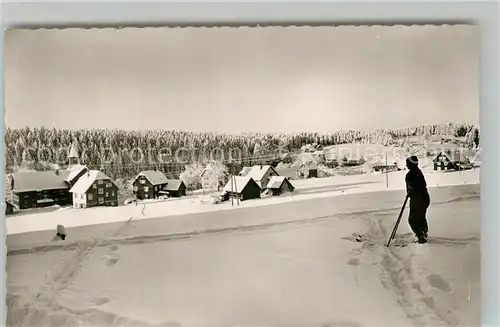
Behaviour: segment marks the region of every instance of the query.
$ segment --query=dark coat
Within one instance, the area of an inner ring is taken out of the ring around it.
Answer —
[[[421,170],[417,167],[412,167],[407,174],[405,179],[406,183],[407,194],[410,199],[410,207],[416,206],[420,207],[421,206],[427,207],[430,203],[430,197],[428,192],[425,178]]]

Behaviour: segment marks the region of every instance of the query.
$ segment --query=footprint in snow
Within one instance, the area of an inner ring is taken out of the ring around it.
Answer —
[[[347,263],[347,264],[355,266],[357,266],[361,265],[361,259],[360,259],[356,257],[357,258],[351,258]]]
[[[97,297],[92,300],[92,304],[96,305],[98,306],[103,305],[111,301],[111,299],[107,297]]]
[[[433,287],[444,292],[448,292],[452,291],[452,287],[451,287],[450,283],[441,276],[436,274],[431,274],[426,277],[426,278],[429,284]]]
[[[119,254],[119,250],[118,246],[114,245],[110,247],[110,250],[108,254],[104,258],[105,264],[107,267],[115,265],[119,260],[120,258]]]

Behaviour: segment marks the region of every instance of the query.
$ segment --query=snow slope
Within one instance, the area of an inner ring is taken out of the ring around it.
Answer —
[[[145,219],[184,214],[238,209],[257,206],[262,206],[318,198],[328,198],[334,196],[359,193],[374,192],[389,190],[401,190],[405,188],[404,182],[405,170],[388,174],[388,187],[386,177],[382,174],[351,176],[339,176],[324,178],[292,181],[297,191],[292,195],[286,195],[245,201],[233,206],[230,202],[214,205],[201,204],[200,197],[191,197],[158,201],[150,201],[137,205],[133,204],[119,207],[100,207],[85,209],[62,208],[56,211],[48,212],[33,212],[32,214],[14,215],[6,220],[7,234],[15,234],[45,230],[54,230],[58,224],[69,227],[126,221],[130,218],[139,219]],[[479,169],[462,172],[452,172],[446,173],[430,171],[425,173],[429,187],[451,185],[475,184],[479,183]]]
[[[383,246],[391,229],[404,196],[403,191],[373,192],[307,199],[266,206],[245,207],[238,209],[80,227],[68,229],[70,240],[50,244],[51,231],[8,235],[7,279],[9,298],[9,326],[125,326],[418,326],[479,326],[479,185],[431,188],[432,205],[429,211],[430,236],[441,237],[441,243],[387,249]],[[366,242],[353,242],[352,233],[366,236]],[[399,233],[403,235],[409,230],[404,220]]]

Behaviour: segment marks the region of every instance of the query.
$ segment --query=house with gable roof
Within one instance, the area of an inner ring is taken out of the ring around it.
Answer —
[[[284,176],[272,176],[267,186],[267,189],[270,190],[273,195],[280,195],[286,193],[292,193],[295,189],[288,178]]]
[[[157,198],[162,195],[166,195],[164,188],[167,185],[168,181],[167,177],[160,171],[156,170],[146,170],[140,172],[133,181],[132,183],[136,197],[140,200],[149,199],[153,199]]]
[[[252,167],[246,176],[251,178],[258,184],[261,189],[265,189],[266,188],[269,181],[272,176],[279,176],[278,172],[271,166],[269,165],[257,165]]]
[[[167,193],[169,196],[174,197],[179,197],[184,196],[186,195],[186,191],[187,189],[185,184],[182,180],[178,179],[168,179],[167,182],[166,186],[163,187],[163,191]]]
[[[41,171],[24,171],[11,173],[9,176],[10,188],[13,194],[12,201],[15,206],[21,210],[30,208],[41,207],[45,207],[53,205],[72,205],[72,196],[69,189],[74,186],[81,176],[88,172],[88,167],[78,164],[78,154],[73,144],[68,154],[69,167],[63,170]]]
[[[261,196],[261,189],[257,182],[252,178],[248,176],[232,176],[224,187],[222,196],[225,201],[232,197],[237,198],[243,201],[246,200],[260,198]]]
[[[43,207],[54,205],[59,205],[63,206],[72,204],[72,198],[69,192],[69,187],[65,180],[69,176],[69,171],[65,170],[58,170],[54,171],[38,171],[16,172],[9,175],[11,191],[13,195],[12,199],[14,204],[21,210],[30,208]]]
[[[73,208],[86,208],[98,206],[118,206],[118,186],[105,174],[97,170],[90,170],[79,178],[75,185],[69,190],[73,197]]]
[[[463,170],[472,169],[473,165],[471,164],[469,159],[458,149],[449,149],[447,150],[438,152],[438,154],[433,158],[434,170]]]

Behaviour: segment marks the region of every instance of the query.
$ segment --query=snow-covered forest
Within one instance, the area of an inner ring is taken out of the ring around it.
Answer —
[[[381,129],[369,132],[354,130],[347,130],[328,133],[297,133],[293,134],[273,133],[252,133],[230,134],[200,133],[177,131],[160,131],[156,130],[136,131],[93,129],[78,130],[38,128],[6,129],[5,139],[6,143],[6,164],[8,170],[29,166],[38,170],[51,169],[53,165],[66,163],[69,148],[74,144],[77,148],[81,162],[94,169],[101,169],[114,178],[130,176],[144,169],[158,168],[167,173],[178,176],[184,169],[187,163],[204,162],[213,159],[226,163],[236,160],[243,165],[275,160],[283,153],[299,150],[303,145],[316,143],[325,146],[352,143],[368,143],[390,145],[403,137],[416,136],[446,135],[464,138],[470,147],[477,147],[479,143],[479,128],[469,124],[441,124],[395,129]]]

